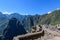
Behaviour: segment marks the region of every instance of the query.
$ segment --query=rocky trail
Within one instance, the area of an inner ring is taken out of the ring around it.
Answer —
[[[42,37],[39,39],[39,38],[35,40],[59,40],[60,40],[60,33],[56,31],[50,30],[49,28],[43,27],[43,28],[45,32],[45,33],[44,37]]]

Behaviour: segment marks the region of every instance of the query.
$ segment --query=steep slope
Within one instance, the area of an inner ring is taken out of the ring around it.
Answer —
[[[4,38],[4,40],[13,40],[13,37],[19,35],[26,34],[27,33],[23,27],[23,25],[15,18],[11,18],[8,23],[7,27],[5,28],[3,32]]]
[[[17,13],[14,13],[10,15],[5,15],[0,12],[0,35],[2,33],[2,29],[4,29],[7,24],[7,21],[9,21],[9,19],[13,17],[18,19],[22,24],[23,26],[24,24],[24,28],[27,30],[28,30],[32,28],[32,26],[39,24],[49,24],[47,25],[51,24],[56,25],[56,24],[60,24],[60,10],[55,10],[49,14],[39,15],[21,15]],[[30,31],[31,31],[32,30],[30,30]]]
[[[44,19],[41,19],[41,22],[40,20],[41,24],[53,24],[55,25],[56,24],[60,24],[60,10],[56,10],[52,12],[44,17],[42,18]]]
[[[22,21],[26,16],[25,15],[21,15],[17,13],[11,13],[13,14],[9,15],[9,18],[15,18],[19,20],[21,23]]]
[[[60,24],[60,10],[56,10],[52,11],[50,14],[38,15],[30,15],[23,20],[24,22],[23,21],[25,28],[26,26],[29,27],[30,26],[31,27],[38,24],[48,24],[46,25],[52,24],[53,25]],[[33,25],[32,26],[32,24],[33,24]]]
[[[0,35],[1,35],[3,30],[7,24],[8,18],[4,13],[3,15],[1,11],[0,14]]]

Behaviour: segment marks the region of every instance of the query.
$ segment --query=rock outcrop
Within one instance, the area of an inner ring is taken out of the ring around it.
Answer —
[[[11,18],[9,21],[9,22],[6,28],[3,33],[4,37],[4,39],[2,40],[13,40],[13,37],[19,35],[26,34],[27,33],[20,22],[15,18]]]
[[[33,27],[31,32],[33,33],[42,31],[42,26],[41,25],[37,25]]]

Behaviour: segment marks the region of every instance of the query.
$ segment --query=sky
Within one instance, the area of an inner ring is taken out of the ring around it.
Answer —
[[[4,15],[5,14],[18,13],[24,15],[33,15],[37,14],[41,15],[44,14],[49,13],[54,10],[56,9],[60,9],[60,0],[0,0],[0,13],[1,11]]]

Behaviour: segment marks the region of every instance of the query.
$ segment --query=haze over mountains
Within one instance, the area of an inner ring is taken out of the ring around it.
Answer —
[[[0,34],[2,34],[2,32],[7,25],[9,20],[9,19],[13,17],[18,19],[25,28],[26,30],[30,30],[28,29],[35,25],[40,24],[48,24],[46,25],[52,24],[53,25],[60,24],[60,10],[55,10],[49,14],[39,15],[21,15],[17,13],[9,14],[11,15],[5,14],[4,15],[1,11],[0,14]]]

